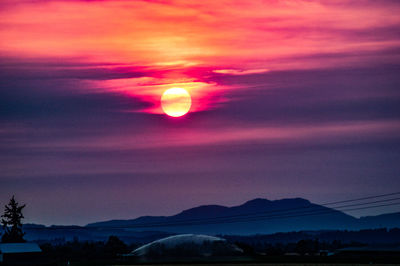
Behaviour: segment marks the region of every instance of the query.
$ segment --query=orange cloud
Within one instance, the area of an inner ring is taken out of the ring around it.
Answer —
[[[307,54],[367,49],[379,49],[383,47],[392,47],[399,44],[399,40],[393,37],[392,40],[362,40],[355,38],[349,32],[399,24],[400,19],[392,9],[400,7],[374,6],[329,5],[322,1],[271,1],[203,1],[192,3],[185,1],[156,2],[148,1],[55,1],[29,2],[17,5],[7,5],[2,9],[0,18],[2,42],[0,44],[0,51],[13,54],[24,54],[28,56],[76,56],[88,58],[92,60],[120,61],[141,64],[167,64],[171,62],[183,61],[190,64],[194,62],[209,65],[235,65],[239,64],[245,68],[259,69],[265,67],[266,61],[282,57],[295,56]],[[267,68],[280,67],[269,64]]]
[[[151,100],[157,105],[161,91],[169,87],[183,86],[196,96],[193,110],[203,110],[218,103],[210,100],[210,96],[225,88],[205,81],[207,73],[230,75],[258,74],[266,71],[336,66],[350,64],[365,64],[365,57],[343,57],[313,60],[314,55],[372,52],[395,48],[400,45],[400,39],[390,31],[400,24],[400,5],[379,5],[375,4],[351,5],[344,1],[308,1],[304,0],[282,1],[269,0],[265,1],[198,1],[192,2],[178,0],[169,2],[159,1],[22,1],[15,4],[5,1],[0,11],[0,53],[10,56],[29,57],[78,58],[82,61],[97,62],[110,62],[163,70],[163,76],[124,80],[110,79],[100,83],[97,87],[118,89]],[[194,66],[208,70],[200,73],[190,69]],[[158,113],[158,109],[145,110]],[[379,59],[379,54],[375,54],[374,60]],[[399,60],[393,57],[389,60]]]

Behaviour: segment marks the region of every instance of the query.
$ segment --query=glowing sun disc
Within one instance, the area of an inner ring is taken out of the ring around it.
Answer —
[[[161,98],[161,106],[164,112],[168,115],[174,117],[179,117],[185,115],[190,110],[191,104],[191,97],[189,93],[184,89],[180,88],[173,88],[166,90],[163,94]]]

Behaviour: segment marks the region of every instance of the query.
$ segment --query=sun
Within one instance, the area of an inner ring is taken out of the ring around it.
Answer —
[[[184,89],[182,88],[170,88],[164,92],[161,98],[161,106],[164,112],[168,115],[174,117],[179,117],[184,115],[189,112],[192,103],[190,94]]]

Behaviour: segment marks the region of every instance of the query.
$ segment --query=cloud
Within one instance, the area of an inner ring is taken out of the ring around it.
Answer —
[[[71,58],[59,59],[49,58],[45,59],[41,58],[28,59],[16,57],[0,57],[0,78],[4,80],[6,79],[11,81],[16,80],[25,80],[64,79],[76,79],[99,80],[145,77],[150,76],[156,76],[163,72],[161,69],[155,71],[145,66],[134,66],[123,63],[117,63],[89,62],[86,60],[79,58]]]
[[[188,65],[196,64],[211,66],[215,69],[292,69],[300,66],[307,67],[307,62],[296,60],[296,56],[309,55],[316,53],[340,53],[388,49],[398,47],[400,41],[398,31],[400,21],[397,15],[400,8],[394,1],[385,1],[378,4],[372,1],[309,1],[239,1],[229,5],[224,1],[204,1],[196,3],[188,3],[184,1],[161,2],[157,1],[100,1],[96,2],[78,1],[58,1],[22,3],[14,6],[9,5],[0,20],[0,33],[7,42],[0,43],[0,52],[15,55],[68,57],[73,56],[108,62],[130,62],[135,65],[164,65],[170,62],[184,62]],[[279,64],[277,59],[293,57],[290,64]],[[221,61],[228,67],[221,68]],[[341,58],[342,63],[346,63],[346,58]],[[82,11],[77,13],[72,10]]]
[[[219,69],[217,70],[213,70],[214,73],[221,74],[238,75],[242,75],[257,74],[267,72],[270,70],[266,69],[252,69],[246,70],[228,69]]]
[[[135,78],[153,74],[148,71],[138,71],[139,67],[123,66],[113,64],[107,65],[97,65],[78,61],[31,60],[26,60],[5,58],[0,65],[0,82],[1,86],[0,95],[0,120],[7,121],[37,119],[64,119],[79,118],[96,115],[111,115],[111,113],[137,110],[148,108],[154,103],[144,101],[131,95],[127,95],[121,92],[99,90],[88,86],[87,81],[92,80],[105,80],[127,78]]]
[[[114,218],[126,214],[126,208],[115,206],[128,206],[130,212],[148,214],[150,209],[157,213],[156,204],[162,202],[177,210],[203,203],[205,198],[215,203],[222,198],[244,200],[257,196],[283,197],[302,194],[333,198],[344,191],[350,193],[356,188],[373,193],[398,186],[399,159],[400,83],[399,1],[327,1],[221,1],[61,1],[2,1],[0,5],[0,153],[1,182],[0,200],[6,200],[11,191],[21,192],[23,202],[28,200],[37,213],[47,212],[45,220],[50,223],[55,211],[62,210],[60,221],[72,222],[71,217],[80,217],[82,223],[93,217]],[[168,119],[157,110],[162,92],[171,87],[184,87],[192,94],[193,110],[183,119]],[[92,207],[103,199],[107,194],[114,205],[105,212],[103,206]],[[94,211],[85,218],[78,214]],[[76,204],[86,200],[86,205]]]

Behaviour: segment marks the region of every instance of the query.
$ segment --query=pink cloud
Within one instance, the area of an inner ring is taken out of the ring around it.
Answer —
[[[252,69],[246,70],[228,69],[219,69],[217,70],[213,70],[214,73],[220,74],[237,75],[242,75],[257,74],[267,72],[270,70],[268,69]]]
[[[365,65],[372,61],[392,62],[400,58],[377,53],[400,46],[399,34],[391,34],[400,23],[400,5],[350,5],[343,1],[234,1],[208,1],[190,2],[177,0],[168,2],[152,1],[23,1],[16,5],[3,4],[0,17],[0,52],[11,56],[51,58],[69,58],[74,57],[86,62],[117,62],[123,65],[140,66],[139,72],[147,71],[152,73],[128,80],[111,77],[107,80],[96,84],[97,88],[125,91],[131,95],[152,101],[156,107],[163,90],[172,86],[186,86],[197,102],[193,110],[200,111],[218,105],[213,96],[234,87],[222,87],[206,81],[208,72],[226,75],[238,75],[259,74],[267,71],[334,67],[352,65]],[[313,60],[312,56],[324,54],[340,55],[363,52],[373,53],[375,57],[345,56],[331,57],[325,60]],[[145,112],[159,113],[159,109],[145,110]]]

